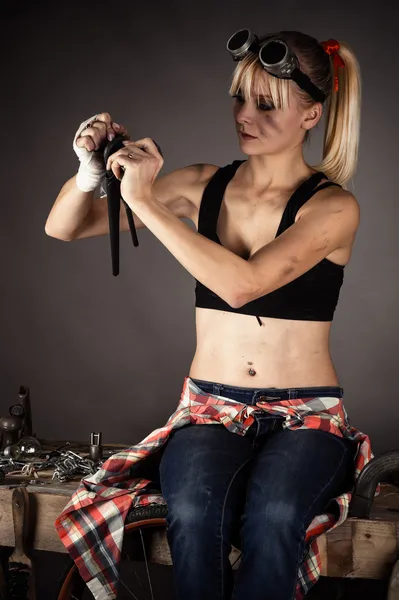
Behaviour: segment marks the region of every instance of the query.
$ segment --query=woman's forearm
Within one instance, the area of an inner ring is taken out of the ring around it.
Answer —
[[[148,228],[186,269],[191,275],[219,296],[234,308],[242,296],[252,285],[252,272],[247,262],[226,248],[210,240],[193,230],[179,219],[153,195],[139,205],[135,203],[132,209]]]
[[[81,191],[76,185],[76,174],[63,185],[50,212],[45,225],[45,231],[47,235],[67,241],[72,240],[84,222],[92,207],[94,196],[94,191],[86,192]]]

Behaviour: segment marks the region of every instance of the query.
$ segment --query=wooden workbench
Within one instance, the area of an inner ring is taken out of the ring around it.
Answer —
[[[355,577],[379,579],[388,577],[394,564],[399,556],[399,488],[393,485],[381,483],[381,493],[374,501],[370,519],[361,519],[349,518],[339,527],[318,538],[322,561],[322,575],[334,577]],[[28,541],[28,548],[57,552],[66,552],[55,530],[54,523],[56,517],[60,514],[78,485],[80,477],[73,481],[62,483],[51,480],[52,472],[44,472],[40,473],[40,479],[47,479],[48,483],[41,485],[26,485],[30,496],[31,529]],[[12,515],[11,499],[13,488],[20,481],[33,478],[9,475],[4,485],[0,485],[0,546],[14,546],[14,533]],[[170,553],[166,538],[166,530],[151,537],[151,542],[155,547],[151,551],[152,561],[171,565]],[[112,444],[115,452],[127,446]],[[233,548],[232,553],[238,557],[240,553]],[[63,443],[58,441],[54,447]],[[69,449],[76,450],[72,444]]]

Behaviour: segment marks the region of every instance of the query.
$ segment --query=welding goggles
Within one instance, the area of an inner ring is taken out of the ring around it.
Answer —
[[[317,87],[313,83],[307,75],[300,70],[299,66],[299,62],[295,54],[289,47],[287,43],[276,34],[268,37],[260,43],[258,38],[250,29],[242,29],[235,32],[229,39],[226,46],[234,61],[239,61],[243,59],[250,53],[258,54],[259,60],[265,70],[273,76],[282,79],[292,79],[298,86],[309,94],[315,101],[323,103],[327,96]]]

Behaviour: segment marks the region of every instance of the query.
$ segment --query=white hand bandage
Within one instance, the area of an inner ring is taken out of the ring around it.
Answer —
[[[88,151],[85,147],[79,148],[76,144],[77,139],[89,123],[95,120],[97,115],[93,115],[92,117],[81,123],[74,137],[73,144],[73,149],[78,157],[80,164],[76,179],[76,185],[80,190],[85,192],[94,191],[100,183],[106,173],[103,155],[103,150],[97,151]]]

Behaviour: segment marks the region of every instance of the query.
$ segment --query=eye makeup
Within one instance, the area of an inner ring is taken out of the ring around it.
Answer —
[[[263,111],[270,111],[275,109],[275,107],[273,103],[271,102],[269,103],[260,103],[258,104],[258,108]]]
[[[257,107],[262,111],[270,111],[275,109],[275,107],[272,101],[271,100],[265,101],[266,99],[263,97],[259,97],[259,100],[263,100],[263,102],[258,102]],[[238,93],[232,96],[235,100],[236,99],[240,104],[245,102],[242,94],[238,92]]]

